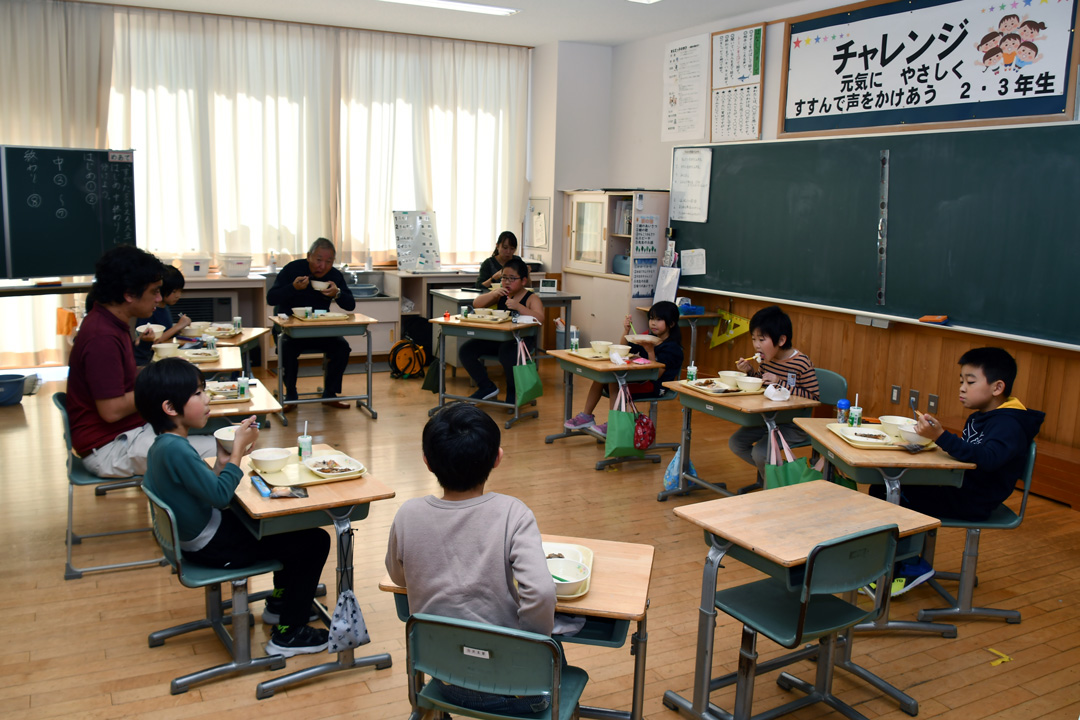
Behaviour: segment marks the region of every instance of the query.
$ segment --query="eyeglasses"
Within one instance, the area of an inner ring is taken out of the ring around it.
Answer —
[[[505,275],[502,276],[502,280],[507,280],[512,282],[520,280],[521,278],[517,276],[512,276],[503,274]]]

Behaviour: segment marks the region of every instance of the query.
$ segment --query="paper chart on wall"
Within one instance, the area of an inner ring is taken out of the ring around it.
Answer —
[[[659,258],[634,258],[631,274],[631,289],[633,298],[652,298],[656,287],[659,268]]]
[[[674,151],[669,208],[670,219],[691,222],[707,222],[712,154],[711,148],[679,148]]]
[[[711,125],[711,141],[715,143],[736,140],[755,140],[760,138],[761,93],[764,55],[764,26],[758,25],[712,34]]]
[[[393,211],[396,241],[398,269],[416,273],[441,271],[441,261],[435,223],[435,212],[417,211]]]
[[[661,142],[703,140],[705,136],[708,105],[707,80],[709,43],[706,34],[676,41],[666,45],[663,90],[663,108]]]

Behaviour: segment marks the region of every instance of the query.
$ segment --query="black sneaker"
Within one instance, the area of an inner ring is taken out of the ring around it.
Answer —
[[[278,625],[280,622],[280,615],[282,608],[283,601],[275,597],[268,597],[266,600],[264,610],[261,617],[263,623],[269,625]],[[322,615],[313,607],[306,622],[314,622],[322,619]],[[323,610],[328,612],[326,606],[319,603]]]
[[[265,650],[268,655],[280,655],[287,658],[300,654],[311,654],[321,652],[328,648],[328,631],[324,629],[318,629],[305,625],[291,626],[277,625],[272,632],[270,642],[266,644]]]
[[[470,399],[479,400],[488,400],[498,395],[498,388],[494,385],[493,385],[479,389],[469,396]]]

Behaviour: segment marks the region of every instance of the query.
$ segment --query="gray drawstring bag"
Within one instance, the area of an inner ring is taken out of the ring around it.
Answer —
[[[340,594],[330,625],[328,652],[335,653],[366,644],[370,642],[370,637],[360,608],[356,597],[352,590],[346,590]]]

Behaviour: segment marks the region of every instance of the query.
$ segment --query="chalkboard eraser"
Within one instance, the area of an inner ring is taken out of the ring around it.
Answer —
[[[948,317],[945,315],[927,315],[919,318],[920,322],[933,324],[944,325],[948,325]]]

